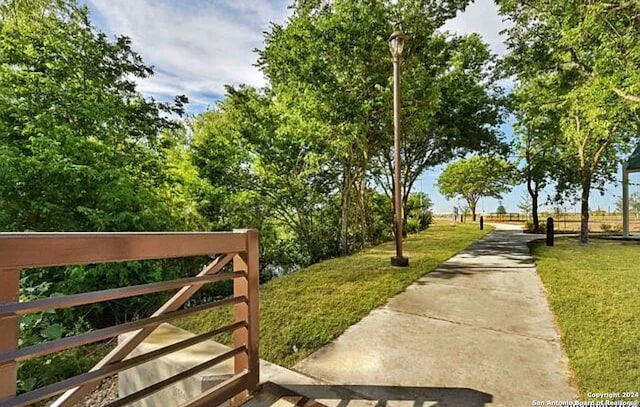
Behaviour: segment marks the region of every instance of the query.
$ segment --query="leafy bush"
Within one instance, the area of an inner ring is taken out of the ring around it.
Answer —
[[[22,393],[30,391],[42,386],[61,381],[72,376],[88,371],[113,347],[112,342],[107,342],[66,350],[50,355],[25,361],[18,364],[18,392]]]
[[[433,222],[433,214],[430,210],[422,213],[419,218],[420,220],[420,230],[426,230]]]
[[[600,227],[603,232],[614,233],[618,233],[622,231],[622,225],[620,224],[614,224],[614,225],[606,223],[601,223]]]
[[[530,233],[546,233],[546,225],[542,223],[540,225],[538,229],[539,230],[535,230],[534,223],[531,221],[527,221],[524,225],[524,230]]]
[[[406,218],[405,231],[408,233],[417,233],[420,229],[420,219],[416,217]]]
[[[61,380],[78,373],[91,367],[96,362],[78,349],[70,350],[18,363],[18,389],[20,393],[30,391],[40,386]],[[20,330],[19,347],[31,346],[46,341],[50,341],[77,334],[88,329],[88,324],[85,318],[68,309],[26,315],[20,318]],[[53,297],[63,295],[52,291],[53,283],[39,280],[36,274],[26,275],[22,274],[21,285],[20,302],[26,302],[48,297]]]
[[[77,315],[68,309],[57,310],[27,315],[20,317],[20,330],[19,347],[35,345],[45,340],[55,340],[61,338],[65,333],[70,334],[78,333],[88,329],[87,321],[81,315]],[[54,297],[64,295],[57,292],[52,292],[52,283],[36,279],[34,280],[32,275],[23,275],[21,281],[20,302],[26,302],[49,297]]]
[[[405,226],[405,231],[408,233],[416,233],[427,229],[433,220],[433,215],[431,211],[432,202],[426,194],[419,192],[420,193],[411,194],[407,201],[407,210]]]
[[[22,273],[20,301],[24,302],[70,294],[145,283],[194,275],[209,259],[203,258],[134,262],[27,270]],[[163,303],[172,294],[168,292],[140,296],[67,309],[61,309],[21,316],[19,346],[25,347],[80,334],[95,329],[146,317]],[[68,350],[18,363],[18,390],[22,393],[50,384],[87,371],[113,347],[112,342],[105,342]],[[227,296],[232,293],[232,281],[205,285],[189,302],[190,306]]]

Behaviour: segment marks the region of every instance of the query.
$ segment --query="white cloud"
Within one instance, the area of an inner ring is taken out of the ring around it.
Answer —
[[[244,83],[255,86],[263,86],[267,83],[260,71],[253,66],[258,56],[252,50],[261,47],[263,31],[267,30],[270,21],[283,23],[289,12],[283,0],[218,0],[210,1],[196,0],[184,1],[154,0],[86,0],[93,14],[97,12],[96,19],[105,31],[131,37],[134,49],[140,53],[147,64],[155,65],[156,73],[153,77],[139,82],[139,89],[143,94],[165,99],[178,94],[185,94],[197,104],[212,103],[215,94],[220,95],[224,93],[224,85]]]
[[[107,32],[126,35],[132,38],[134,49],[140,53],[146,63],[155,66],[156,74],[151,78],[139,81],[139,89],[143,94],[165,100],[179,94],[186,94],[194,105],[205,106],[212,103],[224,93],[224,85],[244,83],[255,86],[265,86],[266,80],[254,65],[258,56],[252,50],[262,47],[263,32],[268,30],[270,20],[282,24],[292,11],[287,8],[288,0],[81,0],[87,3],[96,22]],[[503,56],[506,51],[500,31],[508,26],[498,14],[497,7],[492,0],[477,0],[442,28],[459,34],[480,33],[491,46],[493,52]]]
[[[493,0],[476,0],[474,3],[470,4],[464,12],[458,14],[454,19],[450,20],[444,25],[443,30],[447,30],[459,34],[466,34],[477,33],[481,35],[487,43],[491,46],[492,52],[501,56],[506,53],[506,47],[504,43],[506,37],[500,34],[501,31],[509,27],[509,23],[504,21],[502,16],[498,15],[498,8]]]

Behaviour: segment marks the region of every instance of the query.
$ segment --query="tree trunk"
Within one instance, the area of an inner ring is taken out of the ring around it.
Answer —
[[[360,208],[361,234],[361,248],[367,247],[368,237],[367,206],[366,195],[366,183],[364,173],[360,178],[358,191]]]
[[[347,244],[348,222],[349,198],[351,187],[351,178],[349,169],[345,169],[343,180],[341,203],[340,229],[339,249],[342,255],[347,254]]]
[[[474,205],[470,205],[470,209],[472,213],[472,219],[475,223],[476,219],[476,204],[472,204]]]
[[[401,197],[402,207],[403,232],[403,238],[406,238],[408,234],[407,231],[407,226],[408,200],[411,188],[410,184],[405,183],[403,187],[403,192]],[[405,173],[404,178],[406,183],[407,178]]]
[[[582,185],[581,204],[581,226],[580,239],[582,244],[587,244],[589,239],[589,229],[588,231],[589,223],[589,195],[590,191],[591,179],[590,174],[587,178],[584,174],[583,177]]]
[[[532,200],[532,205],[531,210],[533,225],[533,232],[537,233],[541,231],[539,220],[538,205],[539,192],[537,182],[535,188],[533,185],[533,181],[529,178],[527,181],[527,189]]]
[[[531,208],[532,214],[533,228],[533,232],[539,232],[541,229],[539,221],[538,204],[538,193],[536,193],[531,195],[532,199],[532,210]]]

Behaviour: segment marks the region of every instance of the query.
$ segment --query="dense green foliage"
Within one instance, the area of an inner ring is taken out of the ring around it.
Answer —
[[[389,266],[389,258],[394,252],[393,244],[387,243],[367,249],[349,256],[327,260],[303,269],[296,273],[273,280],[261,286],[260,355],[264,359],[283,366],[290,367],[332,340],[375,308],[385,303],[388,299],[404,289],[419,277],[433,270],[441,263],[489,232],[491,226],[482,231],[472,224],[458,224],[454,229],[447,222],[434,224],[428,231],[410,236],[406,239],[404,248],[411,261],[410,267],[400,269]],[[196,333],[201,333],[226,324],[232,320],[231,310],[225,309],[210,311],[178,322],[178,326]]]
[[[561,170],[553,172],[559,194],[572,196],[580,188],[581,212],[581,238],[583,243],[588,242],[589,194],[592,188],[602,188],[605,182],[611,181],[617,170],[619,154],[628,150],[629,143],[638,137],[638,110],[640,106],[638,64],[640,60],[640,46],[637,40],[640,30],[640,5],[634,1],[622,2],[547,0],[532,2],[517,0],[499,0],[501,12],[515,23],[507,30],[509,53],[504,62],[506,73],[517,76],[520,96],[516,109],[526,138],[541,139],[536,133],[543,132],[542,138],[555,144],[552,162],[561,164]],[[543,154],[531,154],[528,160],[528,184],[533,180],[544,181],[548,175],[543,169],[548,156]]]
[[[404,26],[413,39],[404,61],[405,77],[416,84],[405,88],[406,129],[404,202],[408,232],[424,231],[431,221],[429,198],[410,194],[413,183],[424,169],[472,149],[484,149],[497,145],[496,127],[500,119],[500,94],[487,78],[492,58],[478,36],[456,37],[434,31],[468,2],[451,2],[428,10],[427,3],[400,2],[393,5],[375,1],[364,9],[359,1],[343,1],[331,8],[322,2],[298,2],[287,26],[272,26],[258,62],[271,82],[267,89],[229,88],[226,99],[212,110],[181,122],[186,97],[178,96],[173,103],[161,103],[139,95],[135,82],[153,74],[125,37],[109,38],[90,24],[88,10],[72,0],[0,0],[0,231],[112,231],[211,230],[251,227],[260,228],[263,279],[392,238],[389,183],[376,183],[389,173],[391,63],[385,36],[396,26]],[[203,259],[37,269],[22,273],[23,300],[144,283],[193,274]],[[162,294],[22,318],[22,346],[146,316],[164,299]],[[69,352],[58,370],[41,379],[61,378],[86,362]],[[31,379],[39,361],[21,364],[22,391],[44,382]],[[202,299],[228,294],[228,285],[202,293]],[[460,104],[457,117],[448,107]],[[345,46],[355,54],[344,54]]]
[[[291,16],[284,26],[274,24],[266,34],[264,48],[260,50],[258,64],[269,80],[269,86],[261,90],[244,86],[228,87],[225,101],[191,121],[194,161],[210,187],[202,194],[201,213],[216,227],[259,227],[263,237],[263,264],[271,270],[286,271],[330,257],[346,254],[391,237],[392,156],[391,59],[386,37],[396,27],[401,27],[409,37],[402,60],[403,78],[403,203],[408,231],[423,230],[429,223],[428,206],[416,211],[411,192],[416,179],[424,170],[470,151],[498,149],[502,147],[497,129],[501,121],[503,96],[492,81],[493,57],[477,35],[456,36],[436,31],[449,18],[467,5],[467,1],[447,2],[436,8],[428,1],[400,1],[395,4],[377,1],[342,0],[337,2],[311,1],[295,2]]]
[[[511,95],[512,106],[512,112],[516,119],[514,126],[514,132],[516,136],[515,149],[521,164],[519,171],[520,181],[524,183],[527,189],[529,206],[526,211],[531,213],[533,226],[530,230],[540,232],[542,228],[539,217],[538,209],[541,203],[540,198],[541,192],[554,180],[561,178],[563,173],[571,170],[565,167],[571,164],[562,159],[562,146],[563,142],[560,124],[559,112],[554,108],[556,99],[552,93],[543,92],[536,82],[532,82],[518,86]]]
[[[5,0],[1,5],[1,80],[0,229],[15,231],[111,231],[225,229],[256,226],[262,233],[265,277],[374,244],[391,238],[389,198],[392,184],[391,133],[391,60],[385,34],[400,26],[409,36],[402,63],[404,85],[403,203],[409,230],[418,231],[429,226],[428,199],[421,199],[420,209],[410,201],[414,182],[425,169],[472,150],[484,150],[500,146],[496,129],[501,119],[501,93],[491,80],[493,57],[477,35],[457,36],[435,31],[469,2],[446,2],[436,8],[428,2],[367,2],[345,0],[331,4],[320,1],[297,2],[286,26],[273,25],[265,38],[265,47],[259,53],[259,65],[271,83],[261,90],[241,86],[229,89],[225,99],[213,109],[187,121],[187,130],[176,119],[187,99],[179,96],[172,105],[145,99],[136,91],[135,80],[154,74],[123,36],[111,40],[90,25],[87,11],[72,0]],[[72,288],[96,288],[95,279],[104,267],[70,269],[34,274],[33,281],[50,281],[49,293],[67,292]],[[155,280],[165,272],[162,264],[123,265],[115,280],[121,284]]]
[[[476,206],[481,197],[501,198],[503,193],[508,192],[514,180],[514,167],[503,159],[495,156],[479,156],[475,155],[465,159],[459,160],[448,165],[438,178],[438,187],[441,193],[449,198],[460,196],[466,201],[474,221],[476,220]]]
[[[187,217],[190,202],[181,198],[180,188],[184,175],[173,170],[182,147],[177,136],[180,123],[171,118],[181,114],[185,97],[177,97],[174,103],[160,103],[145,99],[135,90],[135,80],[153,73],[133,50],[126,36],[111,40],[91,27],[86,10],[69,1],[25,0],[0,1],[0,231],[141,231],[190,229],[197,220]],[[143,283],[178,275],[197,266],[196,262],[153,262],[57,268],[24,271],[21,280],[21,300]],[[107,303],[73,311],[65,310],[27,316],[21,319],[21,345],[25,346],[146,315],[159,305],[164,296],[150,296],[144,298]],[[52,377],[60,378],[91,362],[77,353],[67,352],[53,357],[55,372],[50,368],[34,381],[38,365],[50,365],[51,361],[32,361],[21,365],[21,388],[25,390]]]
[[[186,96],[165,104],[140,95],[135,83],[154,74],[123,35],[110,38],[91,25],[87,9],[73,0],[0,0],[0,231],[98,231],[221,230],[252,227],[260,229],[262,281],[332,257],[348,254],[392,238],[391,59],[386,36],[399,27],[409,36],[401,66],[403,73],[403,209],[408,233],[424,231],[431,222],[431,202],[425,194],[412,194],[415,181],[426,169],[471,152],[502,149],[498,128],[503,116],[503,94],[494,81],[494,57],[478,35],[458,36],[437,30],[470,3],[466,0],[434,3],[430,1],[314,0],[296,1],[287,24],[270,26],[257,62],[270,83],[263,90],[244,86],[228,87],[224,101],[195,117],[183,118]],[[24,270],[21,283],[23,300],[139,284],[194,274],[207,259],[193,259]],[[21,345],[28,345],[147,316],[165,299],[166,295],[149,296],[29,316],[21,319]],[[21,391],[82,368],[90,362],[73,352],[56,355],[56,369],[33,381],[38,364],[49,364],[51,359],[21,364]],[[229,294],[230,286],[224,284],[202,290],[195,302]]]
[[[563,345],[582,396],[586,399],[587,392],[607,392],[611,388],[637,389],[640,384],[640,367],[638,363],[640,352],[640,332],[637,328],[640,323],[640,298],[637,294],[640,288],[637,270],[639,244],[615,242],[593,238],[588,247],[583,246],[575,239],[558,239],[553,247],[547,247],[542,243],[533,243],[532,247],[537,269],[543,281],[551,307],[555,314]]]
[[[135,90],[134,79],[151,75],[151,71],[131,48],[129,40],[123,37],[111,41],[91,28],[85,11],[65,2],[31,1],[12,0],[4,3],[0,9],[0,186],[0,229],[13,231],[156,230],[171,228],[171,220],[167,215],[167,203],[157,189],[166,180],[162,130],[174,127],[176,123],[164,118],[164,112],[181,112],[182,98],[173,105],[144,100]]]

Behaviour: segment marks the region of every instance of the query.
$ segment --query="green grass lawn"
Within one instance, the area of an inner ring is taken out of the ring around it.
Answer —
[[[586,392],[640,391],[640,244],[616,242],[602,239],[591,239],[587,246],[581,245],[576,238],[557,239],[554,247],[548,247],[539,242],[532,244],[536,265],[547,292],[550,304],[556,316],[563,343],[582,396],[586,398]]]
[[[481,232],[476,224],[459,224],[454,228],[447,223],[437,223],[424,232],[410,236],[405,240],[404,249],[410,260],[409,268],[392,268],[389,264],[389,259],[394,253],[395,247],[393,242],[383,244],[346,257],[331,259],[311,266],[297,272],[273,280],[261,286],[260,349],[261,358],[288,367],[293,365],[335,338],[378,306],[382,305],[392,296],[402,291],[414,281],[486,234],[490,226]],[[207,332],[213,328],[225,325],[231,321],[231,308],[225,308],[201,314],[179,321],[176,325],[196,333]]]

